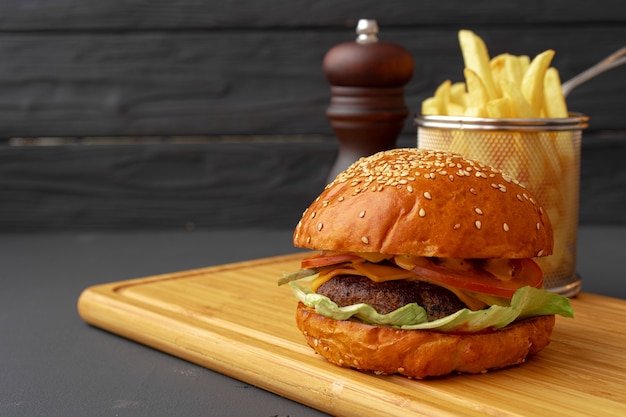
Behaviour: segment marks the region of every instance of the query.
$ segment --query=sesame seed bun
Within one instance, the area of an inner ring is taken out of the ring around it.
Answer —
[[[296,318],[297,324],[304,335],[308,344],[318,353],[335,365],[381,374],[398,374],[417,379],[445,375],[452,372],[481,373],[523,363],[527,357],[540,351],[549,344],[556,317],[552,315],[534,317],[517,322],[496,331],[471,334],[448,334],[429,331],[404,330],[388,327],[370,325],[348,320],[340,321],[326,318],[299,302]]]
[[[553,234],[548,217],[531,193],[511,177],[482,164],[451,153],[412,149],[389,150],[361,159],[337,176],[303,214],[295,230],[293,240],[295,246],[311,249],[460,258],[528,258],[552,254]]]

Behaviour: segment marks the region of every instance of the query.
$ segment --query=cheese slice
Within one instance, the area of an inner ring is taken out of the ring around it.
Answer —
[[[393,266],[376,264],[368,262],[355,262],[348,265],[343,264],[339,266],[321,271],[311,284],[311,289],[315,291],[326,282],[339,275],[353,275],[366,277],[375,282],[381,282],[393,280],[416,278],[415,273]]]
[[[343,265],[336,268],[328,269],[321,271],[316,278],[312,281],[311,285],[311,289],[316,292],[318,288],[326,282],[335,277],[339,275],[361,275],[349,266]]]
[[[353,264],[353,268],[361,275],[365,276],[375,282],[381,282],[395,280],[415,278],[416,274],[410,271],[390,265],[383,265],[365,262],[363,263]]]

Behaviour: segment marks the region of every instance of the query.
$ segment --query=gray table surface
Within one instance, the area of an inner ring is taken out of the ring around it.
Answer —
[[[247,230],[120,232],[89,232],[0,235],[0,416],[245,416],[276,417],[321,416],[321,412],[177,358],[87,325],[77,315],[76,302],[81,292],[90,285],[295,252],[291,242],[291,230]],[[626,227],[580,227],[578,242],[578,270],[583,279],[583,291],[626,299]]]

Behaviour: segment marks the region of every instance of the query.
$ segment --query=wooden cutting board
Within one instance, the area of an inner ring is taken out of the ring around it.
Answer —
[[[331,365],[310,349],[295,325],[296,300],[287,286],[277,287],[277,281],[284,272],[297,271],[302,253],[112,283],[90,287],[83,292],[78,301],[79,314],[88,323],[331,414],[351,416],[449,415],[548,416],[626,416],[626,301],[584,293],[572,301],[576,319],[558,318],[551,345],[522,365],[480,375],[452,375],[420,381],[394,376],[375,376]]]

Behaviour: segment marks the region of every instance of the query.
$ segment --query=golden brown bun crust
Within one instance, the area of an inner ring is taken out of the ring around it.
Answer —
[[[462,258],[527,258],[552,254],[553,234],[549,219],[532,194],[513,179],[480,163],[450,153],[412,149],[394,149],[363,158],[338,175],[304,213],[294,232],[294,245],[313,249]]]
[[[387,327],[369,325],[351,321],[341,321],[330,319],[318,314],[314,310],[299,303],[296,317],[298,326],[305,336],[308,344],[318,353],[335,365],[381,374],[400,374],[417,379],[448,374],[452,372],[478,373],[522,363],[527,356],[537,353],[549,344],[555,320],[553,315],[536,317],[524,320],[490,333],[462,334],[451,334],[412,330],[403,330]]]

